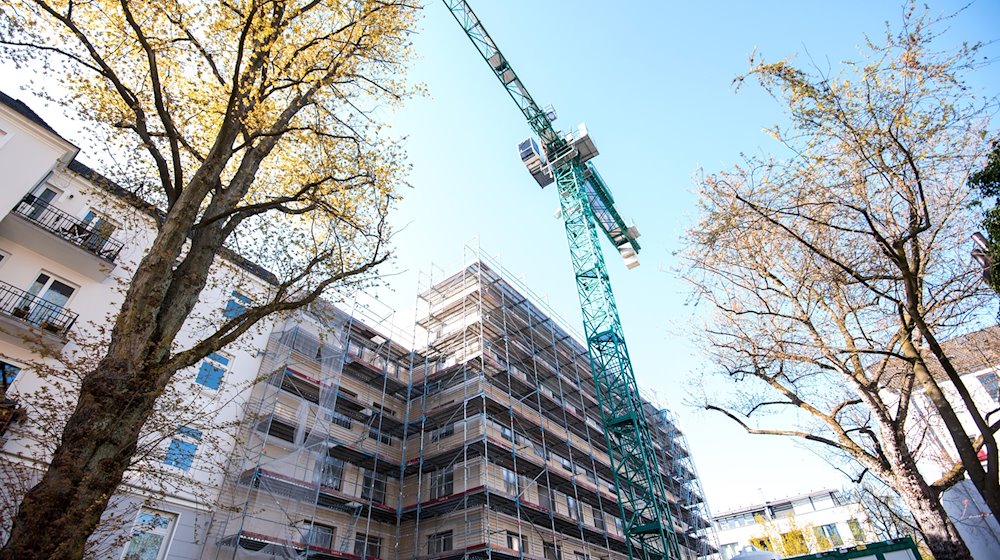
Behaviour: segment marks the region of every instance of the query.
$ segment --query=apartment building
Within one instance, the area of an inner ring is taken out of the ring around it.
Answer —
[[[427,336],[419,351],[411,351],[381,330],[329,308],[325,319],[298,320],[272,332],[261,373],[245,428],[245,450],[234,454],[225,495],[233,514],[216,517],[206,550],[206,557],[230,559],[288,557],[395,559],[512,558],[571,560],[628,558],[586,350],[574,336],[480,255],[473,264],[421,292],[417,331]],[[684,442],[670,414],[648,407],[671,501],[674,526],[685,558],[704,557],[714,552],[705,504]]]
[[[838,491],[829,489],[755,504],[717,514],[713,519],[717,530],[723,560],[731,559],[748,546],[761,550],[773,551],[782,556],[795,556],[808,553],[817,553],[836,548],[860,545],[877,538],[869,524],[867,515],[861,505],[851,501]]]
[[[48,428],[61,425],[74,406],[76,384],[99,348],[111,315],[121,306],[124,286],[156,232],[151,208],[76,160],[79,149],[59,135],[26,105],[0,92],[0,314],[0,506],[7,524],[21,496],[35,481],[47,463],[58,435]],[[154,414],[139,446],[144,457],[127,476],[121,494],[113,498],[106,516],[108,531],[96,534],[92,549],[98,558],[163,558],[169,544],[171,558],[200,558],[209,519],[223,479],[218,463],[231,452],[233,439],[209,430],[236,422],[243,413],[243,393],[259,371],[261,359],[256,349],[265,346],[267,324],[234,345],[179,373],[164,398],[175,405],[168,414]],[[199,330],[243,309],[250,300],[268,289],[272,276],[236,257],[218,259],[211,281],[192,314],[192,324],[177,337],[181,346],[195,340]],[[124,542],[134,526],[143,539],[133,544]],[[0,540],[7,526],[0,527]]]
[[[107,514],[119,518],[98,557],[154,559],[336,558],[354,560],[477,558],[559,560],[626,559],[627,549],[587,353],[577,334],[491,260],[477,252],[459,272],[423,287],[419,296],[416,333],[399,331],[385,315],[362,306],[337,308],[324,302],[270,323],[177,377],[170,394],[189,411],[150,431],[144,470],[155,477],[129,477]],[[121,301],[121,289],[155,232],[150,209],[76,160],[77,150],[19,101],[0,95],[0,166],[6,178],[0,193],[0,343],[5,433],[0,464],[24,466],[34,474],[44,467],[46,455],[31,444],[38,418],[24,417],[52,378],[39,375],[38,363],[59,367],[55,355],[71,355],[100,331]],[[671,523],[684,559],[703,558],[716,552],[708,511],[687,446],[670,413],[647,403],[646,410],[670,503]],[[200,323],[240,312],[274,281],[268,273],[232,255],[219,259],[218,273],[196,308]],[[6,491],[5,509],[16,505],[16,492]],[[194,327],[179,342],[194,338]]]

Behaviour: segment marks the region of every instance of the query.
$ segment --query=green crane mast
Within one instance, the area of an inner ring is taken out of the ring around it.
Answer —
[[[519,144],[521,159],[541,187],[556,183],[581,306],[590,360],[617,491],[620,517],[623,521],[630,558],[649,560],[678,560],[680,555],[661,475],[630,360],[598,236],[598,229],[615,244],[629,269],[638,265],[638,230],[626,224],[616,209],[610,191],[590,161],[598,152],[584,125],[567,135],[554,129],[555,113],[550,109],[543,109],[533,99],[468,4],[462,0],[443,0],[455,18],[521,111],[541,143],[541,149],[531,137]]]

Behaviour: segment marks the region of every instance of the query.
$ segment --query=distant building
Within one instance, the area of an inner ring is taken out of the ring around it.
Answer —
[[[772,551],[784,556],[819,552],[833,548],[860,544],[874,538],[861,504],[846,501],[844,494],[834,490],[825,490],[757,504],[715,515],[713,520],[718,536],[723,560],[730,560],[746,547],[752,545],[758,549]]]

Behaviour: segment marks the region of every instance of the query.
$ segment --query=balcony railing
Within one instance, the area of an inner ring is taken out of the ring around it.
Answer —
[[[30,293],[19,289],[5,282],[0,281],[0,313],[7,315],[51,333],[62,336],[70,329],[78,318],[78,314],[68,311],[62,307]]]
[[[114,262],[118,256],[124,244],[90,224],[84,222],[54,207],[32,195],[27,195],[15,208],[16,213],[27,220],[109,262]]]

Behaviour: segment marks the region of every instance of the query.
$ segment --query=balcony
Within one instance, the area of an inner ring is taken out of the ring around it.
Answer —
[[[43,341],[53,342],[61,345],[65,343],[65,335],[77,320],[78,315],[35,295],[17,288],[5,282],[0,281],[0,330],[16,338],[41,334]]]
[[[114,268],[124,244],[99,227],[85,222],[29,194],[19,202],[7,218],[0,222],[0,233],[16,242],[100,281],[106,278]]]

